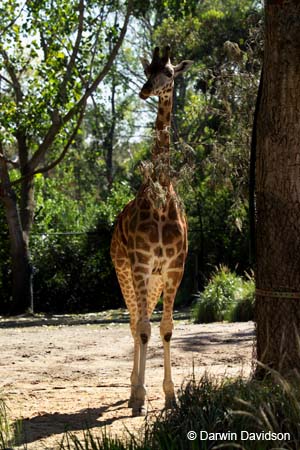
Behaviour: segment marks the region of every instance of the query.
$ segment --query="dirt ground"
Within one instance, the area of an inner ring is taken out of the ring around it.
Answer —
[[[37,449],[55,449],[66,430],[77,433],[88,425],[96,435],[104,428],[113,435],[122,436],[125,429],[138,430],[143,424],[144,418],[132,418],[127,403],[130,387],[129,379],[132,365],[133,346],[128,324],[94,319],[89,316],[82,320],[63,320],[55,318],[0,320],[0,349],[1,353],[0,368],[1,394],[5,399],[9,409],[8,416],[13,419],[23,419],[23,443],[27,443],[28,450]],[[200,377],[205,371],[217,375],[234,376],[240,374],[246,376],[250,373],[254,327],[252,322],[231,324],[219,323],[200,325],[191,324],[186,320],[176,320],[172,343],[172,357],[173,379],[177,389],[192,374],[193,366],[196,377]],[[149,346],[146,375],[148,411],[153,412],[159,411],[163,406],[162,380],[163,376],[163,356],[159,333],[159,323],[153,323],[151,340]]]

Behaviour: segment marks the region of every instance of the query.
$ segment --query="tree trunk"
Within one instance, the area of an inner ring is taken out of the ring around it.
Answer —
[[[32,273],[29,255],[28,240],[24,234],[22,228],[21,221],[16,202],[16,197],[11,187],[8,173],[6,163],[4,159],[0,158],[1,190],[1,199],[4,206],[6,218],[8,224],[10,239],[10,246],[12,266],[12,300],[13,300],[10,312],[12,314],[22,313],[28,310],[32,311],[33,307],[32,300]]]
[[[5,211],[9,229],[11,250],[12,270],[12,290],[13,304],[10,313],[15,314],[19,314],[28,311],[33,312],[32,271],[30,260],[28,246],[23,236],[21,229],[19,216],[14,198],[8,198],[4,201]]]
[[[23,180],[21,184],[20,210],[20,216],[23,233],[26,244],[29,245],[29,237],[30,233],[33,223],[35,206],[34,195],[34,186],[33,177],[28,177]]]
[[[115,135],[116,119],[115,101],[116,87],[115,77],[113,75],[111,94],[111,123],[107,134],[104,140],[104,147],[106,154],[105,158],[106,166],[106,176],[108,183],[109,190],[111,189],[113,181],[113,155]]]
[[[300,18],[300,5],[298,0],[265,0],[266,28],[262,95],[259,111],[257,130],[256,189],[256,284],[257,360],[286,376],[296,370],[300,371]],[[258,365],[256,375],[265,374],[265,369]]]

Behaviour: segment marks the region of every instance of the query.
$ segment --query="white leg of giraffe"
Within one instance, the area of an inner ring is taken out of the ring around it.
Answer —
[[[170,348],[171,332],[163,335],[164,357],[164,373],[163,388],[165,395],[165,408],[172,408],[176,403],[174,388],[174,384],[172,380],[171,371],[171,363]]]
[[[160,332],[163,344],[164,352],[164,373],[163,388],[165,395],[165,408],[172,408],[176,404],[176,400],[171,372],[171,363],[170,346],[173,328],[173,306],[176,293],[181,280],[182,276],[179,272],[171,271],[165,276],[163,307],[163,314],[160,326]]]
[[[147,273],[141,272],[144,274],[143,279],[137,281],[134,277],[134,284],[137,301],[138,315],[138,319],[136,332],[136,336],[139,341],[139,359],[138,382],[136,387],[134,390],[134,402],[132,402],[132,412],[133,416],[141,416],[146,415],[147,411],[145,404],[146,391],[145,382],[146,359],[148,343],[150,339],[151,333],[150,317],[148,309],[148,304],[149,288],[151,288],[151,266]],[[135,269],[134,274],[138,273]]]
[[[133,367],[131,375],[131,393],[130,398],[128,402],[128,407],[133,407],[135,403],[135,394],[136,388],[138,384],[139,364],[140,352],[140,343],[138,338],[136,335],[136,317],[134,317],[134,324],[132,320],[131,321],[131,330],[134,341],[134,350]]]
[[[150,330],[149,328],[149,335],[147,331],[148,324],[150,327],[150,319],[153,311],[158,301],[162,291],[163,286],[162,277],[158,275],[154,275],[149,278],[147,289],[147,314],[144,318],[144,327],[141,323],[141,329],[146,326],[146,331],[144,334],[139,331],[137,332],[137,336],[141,338],[138,340],[140,351],[138,385],[134,391],[133,397],[134,399],[131,405],[133,408],[133,415],[144,415],[148,412],[144,404],[145,400],[146,391],[145,384],[145,378],[146,360],[147,348],[150,337]]]
[[[129,262],[125,258],[122,260],[123,264],[119,267],[115,264],[117,276],[126,305],[130,314],[130,325],[131,331],[134,341],[134,352],[133,367],[130,379],[131,381],[131,394],[128,403],[128,407],[132,407],[135,401],[135,391],[138,384],[139,362],[139,357],[140,343],[136,333],[137,317],[137,310],[136,297],[133,285],[131,271],[131,267]]]
[[[160,332],[163,344],[164,352],[164,371],[163,388],[165,395],[165,408],[171,408],[176,403],[175,396],[174,388],[174,384],[172,380],[171,369],[171,359],[170,344],[172,335],[173,323],[172,317],[169,317],[169,313],[166,315],[164,312],[160,327]]]
[[[142,416],[146,415],[147,411],[145,404],[146,391],[145,382],[145,377],[146,359],[148,343],[150,336],[151,332],[150,321],[146,318],[138,320],[136,338],[137,345],[139,349],[139,358],[135,355],[137,357],[136,361],[136,365],[138,365],[138,372],[137,383],[133,386],[132,395],[130,405],[132,408],[132,412],[133,416]]]

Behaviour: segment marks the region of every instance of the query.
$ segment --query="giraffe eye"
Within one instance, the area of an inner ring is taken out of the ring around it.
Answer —
[[[168,70],[164,70],[164,74],[168,77],[171,78],[172,76],[172,72]]]

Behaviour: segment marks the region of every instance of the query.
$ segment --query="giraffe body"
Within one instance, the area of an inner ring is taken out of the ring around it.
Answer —
[[[154,52],[152,63],[143,62],[148,79],[141,91],[140,97],[145,99],[152,95],[159,95],[159,104],[156,125],[156,139],[152,154],[152,165],[144,168],[144,180],[134,200],[128,203],[118,216],[111,243],[111,255],[125,302],[130,314],[130,326],[134,341],[134,363],[131,378],[131,395],[129,403],[134,415],[142,415],[146,414],[145,401],[145,371],[147,347],[151,332],[150,319],[153,311],[161,295],[163,295],[163,314],[160,326],[160,331],[164,348],[164,379],[163,383],[166,407],[170,407],[175,401],[174,387],[171,376],[170,347],[173,325],[172,313],[175,296],[183,275],[185,261],[187,253],[187,225],[184,212],[170,180],[169,141],[169,132],[175,67],[170,65],[167,47],[165,57],[160,58],[157,47]],[[161,71],[169,71],[168,75],[161,75]]]

